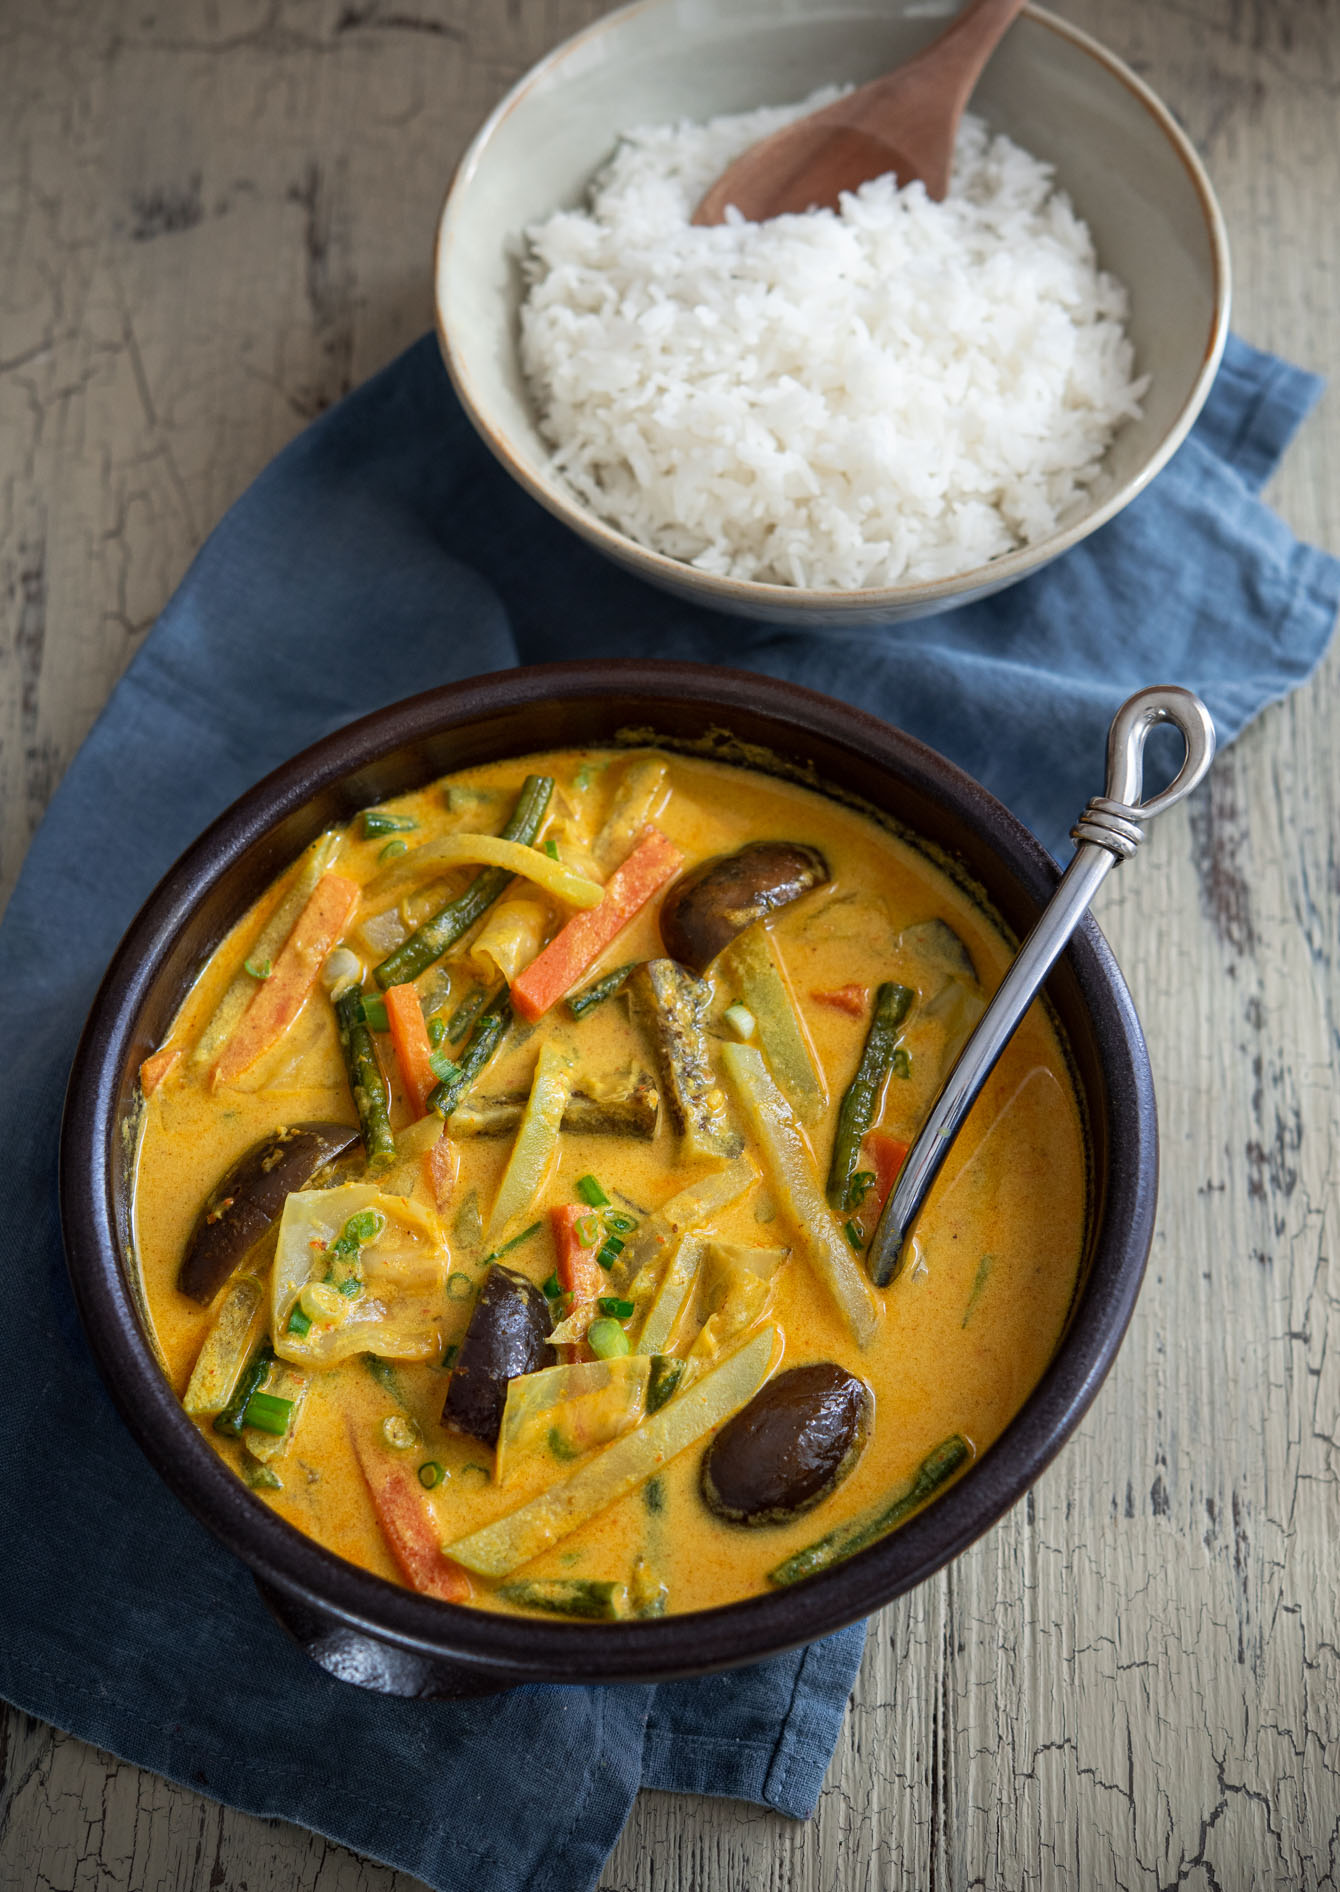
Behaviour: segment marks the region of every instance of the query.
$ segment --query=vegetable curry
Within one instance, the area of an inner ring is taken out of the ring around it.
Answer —
[[[984,911],[920,851],[866,815],[754,769],[638,749],[554,752],[476,768],[372,809],[315,842],[213,953],[163,1044],[146,1062],[134,1216],[146,1297],[167,1373],[203,1436],[268,1505],[299,1529],[366,1569],[452,1602],[594,1620],[705,1608],[804,1580],[892,1530],[996,1439],[1036,1382],[1058,1342],[1077,1277],[1085,1229],[1086,1154],[1077,1100],[1051,1022],[1035,1005],[989,1082],[920,1221],[911,1259],[891,1284],[874,1286],[865,1258],[883,1200],[946,1071],[1003,973],[1010,950]]]

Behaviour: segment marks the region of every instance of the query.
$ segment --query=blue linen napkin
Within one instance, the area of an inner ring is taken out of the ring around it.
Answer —
[[[925,738],[988,783],[1055,849],[1099,779],[1109,716],[1128,691],[1153,680],[1188,683],[1211,704],[1223,739],[1306,677],[1322,655],[1340,599],[1340,562],[1297,542],[1256,496],[1320,388],[1316,379],[1234,340],[1196,431],[1144,497],[1068,557],[1002,595],[938,618],[879,631],[806,631],[728,619],[650,590],[597,557],[521,493],[476,440],[427,337],[289,446],[220,524],[122,681],[54,798],[0,931],[0,1038],[10,1058],[0,1109],[10,1204],[0,1223],[6,1318],[0,1324],[0,1595],[0,1692],[22,1708],[113,1752],[253,1812],[295,1820],[445,1888],[570,1892],[593,1885],[640,1785],[745,1797],[797,1818],[813,1809],[861,1652],[860,1627],[750,1670],[657,1688],[536,1688],[465,1704],[388,1701],[342,1685],[306,1662],[262,1608],[247,1574],[168,1495],[119,1424],[82,1341],[63,1267],[55,1203],[55,1155],[62,1089],[80,1025],[106,961],[138,905],[176,854],[239,792],[301,745],[380,704],[441,682],[525,661],[640,653],[748,665],[844,696]]]

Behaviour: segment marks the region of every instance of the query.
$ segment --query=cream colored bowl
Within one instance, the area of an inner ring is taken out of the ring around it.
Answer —
[[[517,360],[521,236],[526,226],[558,208],[576,206],[622,132],[641,123],[711,116],[797,100],[825,82],[861,82],[886,70],[932,38],[955,8],[916,0],[636,0],[559,46],[514,87],[483,126],[456,170],[439,222],[435,288],[439,335],[452,381],[480,436],[527,491],[592,545],[638,576],[700,604],[748,616],[822,624],[878,623],[929,615],[992,593],[1039,569],[1120,512],[1162,468],[1190,429],[1214,378],[1227,330],[1230,290],[1226,234],[1211,186],[1189,142],[1150,88],[1094,40],[1039,7],[1028,7],[993,57],[974,95],[973,110],[1047,162],[1094,234],[1100,264],[1127,284],[1138,371],[1152,377],[1142,416],[1118,433],[1099,479],[1060,530],[1045,539],[947,579],[849,591],[790,587],[712,576],[640,545],[599,517],[553,470]]]

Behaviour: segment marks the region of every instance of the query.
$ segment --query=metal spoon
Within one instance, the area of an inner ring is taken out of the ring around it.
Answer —
[[[900,187],[920,179],[932,200],[942,200],[948,190],[958,124],[983,67],[1025,0],[971,0],[930,45],[889,74],[866,84],[758,142],[729,165],[700,201],[692,220],[698,226],[721,224],[730,204],[752,223],[814,207],[838,208],[839,195],[889,171],[895,172]]]
[[[1143,823],[1187,796],[1205,777],[1215,753],[1214,723],[1206,706],[1195,694],[1173,685],[1143,689],[1125,702],[1115,716],[1108,734],[1106,794],[1092,798],[1071,834],[1077,845],[1072,861],[943,1084],[926,1121],[912,1145],[882,1213],[869,1253],[869,1269],[877,1287],[895,1280],[904,1263],[912,1228],[955,1138],[1004,1049],[1110,870],[1133,854],[1144,838]],[[1182,734],[1187,751],[1181,768],[1169,787],[1148,801],[1141,801],[1143,752],[1151,729],[1169,722]]]

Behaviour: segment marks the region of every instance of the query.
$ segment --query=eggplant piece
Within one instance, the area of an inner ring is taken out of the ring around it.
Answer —
[[[207,1306],[280,1215],[289,1194],[307,1188],[316,1172],[357,1144],[360,1133],[355,1125],[321,1122],[282,1127],[247,1151],[218,1182],[203,1206],[185,1249],[177,1278],[178,1290],[198,1303]]]
[[[660,1099],[650,1073],[642,1072],[598,1098],[578,1087],[570,1093],[560,1125],[564,1133],[626,1136],[646,1140],[654,1137],[659,1119]],[[518,1091],[470,1097],[459,1106],[447,1122],[452,1137],[499,1137],[515,1132],[527,1103],[527,1093]]]
[[[670,956],[700,976],[727,945],[750,924],[831,879],[825,856],[809,845],[783,841],[750,843],[733,853],[708,860],[681,877],[663,901],[660,920],[662,938]]]
[[[978,984],[978,975],[971,955],[957,932],[944,919],[934,918],[904,928],[896,940],[895,951],[910,956],[924,963],[945,978],[953,978],[974,986]]]
[[[830,1495],[852,1471],[868,1439],[874,1399],[867,1385],[835,1364],[823,1363],[791,1369],[770,1381],[717,1435],[703,1458],[699,1485],[705,1503],[714,1514],[729,1522],[752,1526],[784,1523],[804,1514]]]
[[[495,1263],[491,1267],[460,1347],[441,1417],[446,1428],[495,1446],[501,1429],[509,1380],[549,1367],[554,1363],[549,1338],[551,1323],[548,1304],[541,1290],[527,1278]]]
[[[634,1019],[643,1027],[655,1052],[662,1094],[687,1156],[698,1160],[725,1159],[740,1153],[743,1141],[730,1124],[726,1099],[710,1064],[705,1020],[712,988],[687,972],[672,959],[661,958],[641,964],[628,982]]]

